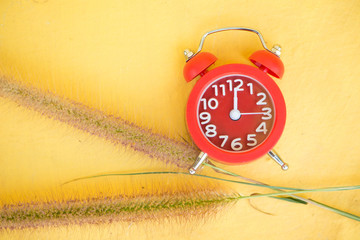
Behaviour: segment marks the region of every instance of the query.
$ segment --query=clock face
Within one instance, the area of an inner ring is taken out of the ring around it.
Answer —
[[[271,133],[275,120],[275,108],[273,99],[266,88],[257,80],[248,76],[237,74],[219,77],[207,85],[201,94],[200,100],[197,104],[197,121],[204,136],[215,147],[227,152],[246,152],[255,149],[265,141]]]
[[[189,96],[186,113],[187,126],[192,139],[199,149],[215,160],[228,164],[240,164],[252,161],[262,156],[270,151],[280,138],[285,126],[286,118],[286,107],[283,95],[273,79],[263,72],[255,67],[243,64],[228,64],[217,67],[211,70],[201,77],[194,87]]]

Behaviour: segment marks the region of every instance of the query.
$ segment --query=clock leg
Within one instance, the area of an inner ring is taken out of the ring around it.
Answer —
[[[268,152],[268,155],[277,163],[281,166],[282,170],[288,170],[289,166],[284,162],[282,160],[277,153],[273,150],[272,150]]]
[[[202,152],[201,151],[193,165],[192,166],[189,170],[190,175],[191,174],[195,174],[196,172],[200,167],[205,160],[206,160],[208,155],[206,153]]]

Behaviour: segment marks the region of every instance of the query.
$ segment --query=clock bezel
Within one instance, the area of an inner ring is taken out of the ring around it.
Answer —
[[[262,156],[271,150],[280,138],[284,129],[286,120],[286,108],[283,96],[279,88],[273,79],[266,74],[255,67],[243,64],[228,64],[213,69],[204,75],[195,85],[189,97],[187,105],[186,117],[188,129],[191,136],[196,145],[211,158],[220,162],[228,164],[238,164],[250,162]],[[215,81],[229,75],[242,75],[247,76],[256,80],[263,85],[271,96],[274,104],[275,117],[273,126],[267,138],[260,144],[256,147],[244,152],[230,152],[219,148],[213,145],[205,136],[202,131],[198,121],[197,110],[200,99],[205,89]]]

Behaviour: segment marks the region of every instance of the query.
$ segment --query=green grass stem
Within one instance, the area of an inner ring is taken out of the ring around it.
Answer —
[[[194,174],[193,176],[234,183],[241,184],[250,185],[260,187],[268,188],[279,191],[274,193],[261,194],[246,196],[240,196],[235,199],[249,199],[263,197],[267,197],[290,196],[296,198],[323,208],[357,221],[360,221],[360,217],[338,209],[334,208],[322,203],[315,201],[311,199],[307,199],[294,195],[295,194],[318,192],[348,191],[349,190],[360,190],[360,185],[350,186],[332,187],[309,189],[303,189],[286,187],[272,186],[265,184],[260,183],[254,180],[248,179],[258,183],[251,183],[220,178],[211,176],[198,174]],[[160,172],[148,172],[126,173],[120,173],[102,174],[90,176],[79,178],[74,179],[64,183],[65,184],[62,185],[81,180],[103,177],[116,176],[129,176],[152,175],[177,174],[186,175],[191,175],[190,173],[184,172],[162,171],[164,172],[158,171]],[[221,171],[228,175],[236,177],[242,177],[239,175],[235,174],[214,166],[210,164],[204,164],[206,165],[215,168],[216,170]],[[284,190],[292,190],[290,191],[282,191]]]

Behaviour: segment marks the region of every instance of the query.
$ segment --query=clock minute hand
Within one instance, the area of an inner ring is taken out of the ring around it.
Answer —
[[[237,91],[235,88],[234,90],[233,105],[233,110],[237,110],[238,112],[238,104]]]
[[[229,115],[230,119],[234,120],[235,121],[239,120],[241,116],[241,114],[239,110],[238,109],[238,104],[237,91],[238,90],[234,89],[233,105],[233,109],[230,111]]]

